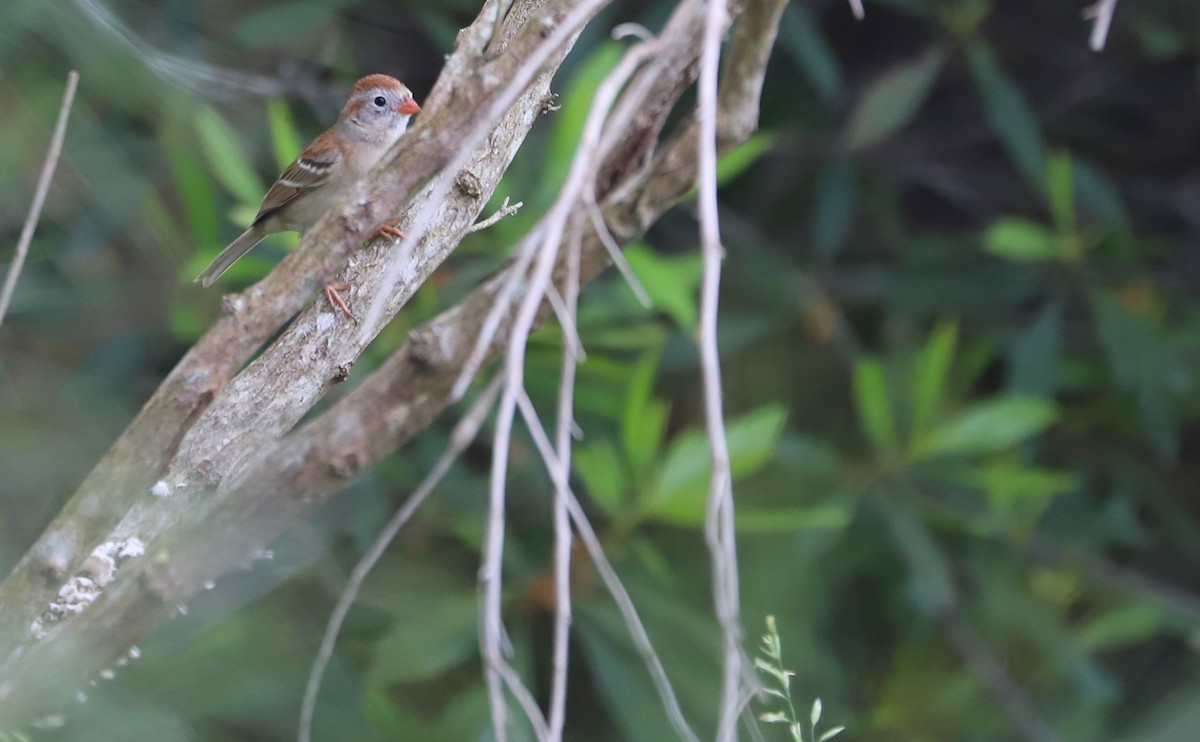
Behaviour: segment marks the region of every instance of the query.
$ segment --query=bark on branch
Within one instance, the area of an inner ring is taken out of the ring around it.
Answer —
[[[14,728],[53,708],[82,683],[110,665],[210,580],[245,561],[291,523],[403,443],[420,434],[453,399],[452,388],[506,273],[492,277],[454,307],[421,328],[375,372],[319,418],[289,433],[303,414],[345,375],[364,346],[469,231],[531,125],[550,103],[548,82],[576,35],[557,47],[473,154],[410,259],[380,323],[365,330],[340,322],[320,303],[309,305],[314,288],[340,275],[356,288],[348,299],[363,303],[379,289],[391,255],[388,244],[353,252],[360,241],[396,211],[411,217],[425,205],[431,183],[478,122],[475,115],[503,98],[505,86],[566,18],[588,19],[604,1],[516,0],[498,27],[494,0],[464,32],[419,121],[403,139],[395,157],[376,171],[349,205],[325,217],[271,275],[241,294],[227,298],[222,318],[187,354],[0,589],[0,728]],[[610,230],[621,246],[631,243],[695,184],[696,128],[690,122],[664,144],[659,139],[669,113],[695,76],[704,14],[702,0],[683,0],[663,33],[663,55],[632,79],[619,106],[638,106],[629,126],[619,131],[597,187],[598,204]],[[719,100],[718,141],[723,150],[742,142],[757,126],[758,102],[766,61],[785,0],[749,0],[726,59]],[[586,284],[609,264],[608,253],[594,231],[583,239],[580,274]],[[47,613],[65,585],[89,589],[78,615]],[[243,371],[237,371],[296,312],[296,320]],[[488,353],[498,354],[506,337],[502,326]]]

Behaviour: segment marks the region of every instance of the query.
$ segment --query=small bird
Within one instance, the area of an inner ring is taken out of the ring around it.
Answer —
[[[316,138],[279,177],[268,191],[251,226],[224,249],[194,281],[208,287],[234,263],[269,234],[284,231],[298,231],[302,233],[343,197],[351,187],[379,161],[406,130],[411,116],[421,111],[409,89],[393,77],[381,74],[362,77],[354,85],[336,123]],[[325,287],[326,296],[349,316],[353,316],[337,292],[345,286]],[[399,229],[389,224],[380,228],[379,233],[403,237]]]

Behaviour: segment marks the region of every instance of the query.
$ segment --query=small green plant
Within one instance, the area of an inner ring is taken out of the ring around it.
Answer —
[[[805,742],[803,724],[797,715],[790,693],[790,679],[794,674],[783,666],[781,643],[774,617],[769,614],[766,618],[767,632],[762,638],[762,646],[761,651],[764,657],[755,657],[755,666],[767,682],[762,689],[764,693],[782,699],[786,705],[780,710],[767,712],[760,715],[762,722],[787,724],[793,740],[797,742]],[[841,733],[845,727],[839,726],[832,728],[817,736],[817,727],[822,711],[822,704],[819,698],[814,700],[809,717],[809,739],[818,742],[826,742]],[[773,687],[771,683],[772,678],[778,684]]]

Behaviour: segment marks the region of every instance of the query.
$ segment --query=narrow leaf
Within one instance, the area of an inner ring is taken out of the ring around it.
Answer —
[[[1042,193],[1046,190],[1047,159],[1042,135],[1036,114],[1024,93],[1015,82],[1004,73],[990,48],[980,41],[970,45],[967,51],[968,66],[976,88],[984,104],[984,111],[989,125],[1014,163],[1032,187]]]
[[[261,181],[245,157],[238,144],[232,129],[211,108],[201,107],[196,115],[195,126],[201,145],[218,181],[241,201],[257,203],[264,193]]]
[[[855,370],[854,385],[856,404],[862,425],[873,444],[881,451],[894,452],[898,450],[898,444],[895,423],[888,391],[882,368],[878,362],[871,360],[860,361]]]
[[[915,59],[895,66],[870,85],[852,113],[848,127],[848,146],[852,149],[862,149],[878,143],[903,127],[913,119],[931,90],[944,65],[946,54],[940,47],[934,47]]]
[[[940,455],[975,455],[991,453],[1006,449],[1035,436],[1055,421],[1057,414],[1055,406],[1050,402],[1041,398],[1027,395],[1007,395],[975,404],[960,415],[935,429],[914,447],[914,455],[918,458]]]
[[[946,385],[952,357],[957,343],[958,326],[955,321],[940,322],[917,358],[914,376],[912,436],[922,436],[931,424]]]
[[[1024,218],[1015,217],[1003,219],[991,225],[984,234],[985,249],[989,252],[1016,262],[1030,263],[1054,260],[1062,256],[1055,234],[1041,224]]]

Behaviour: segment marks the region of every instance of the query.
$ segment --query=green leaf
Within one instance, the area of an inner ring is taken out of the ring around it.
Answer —
[[[939,426],[917,442],[913,449],[913,459],[944,455],[979,455],[1002,451],[1034,437],[1055,421],[1057,414],[1055,406],[1045,399],[1026,395],[1007,395],[977,403],[953,419]]]
[[[1098,166],[1076,157],[1073,168],[1074,186],[1079,211],[1106,222],[1114,224],[1124,230],[1129,230],[1131,220],[1124,203],[1120,190],[1112,178]]]
[[[361,702],[362,714],[378,729],[384,731],[394,738],[398,738],[402,735],[411,734],[414,726],[419,725],[419,719],[405,707],[400,705],[388,690],[381,686],[364,689]]]
[[[1005,461],[990,462],[981,472],[981,482],[987,491],[990,504],[1002,510],[1010,510],[1017,501],[1030,499],[1047,501],[1055,495],[1071,491],[1078,487],[1079,479],[1075,473],[1048,470],[1026,466],[1017,462]]]
[[[539,191],[533,199],[521,198],[528,203],[549,203],[557,192],[564,180],[573,158],[592,101],[601,82],[615,67],[625,52],[625,44],[613,41],[600,44],[583,63],[571,78],[559,100],[559,108],[554,115],[556,125],[545,154],[542,177],[538,179]]]
[[[1162,456],[1174,456],[1179,444],[1179,421],[1169,397],[1189,387],[1193,382],[1187,367],[1163,330],[1145,316],[1131,312],[1109,292],[1097,291],[1092,295],[1092,307],[1101,344],[1105,351],[1118,384],[1134,393],[1143,427]]]
[[[968,66],[977,90],[982,99],[988,124],[1000,140],[1009,157],[1025,177],[1029,184],[1039,192],[1046,192],[1047,158],[1043,139],[1036,114],[1021,89],[1001,69],[990,48],[980,41],[976,41],[967,48]]]
[[[857,173],[853,165],[845,162],[835,162],[824,170],[818,183],[813,210],[814,252],[821,258],[830,259],[838,253],[846,238],[857,207]]]
[[[444,603],[434,606],[412,619],[399,622],[395,628],[375,645],[367,681],[374,685],[424,680],[433,677],[471,657],[478,651],[476,598],[471,592]]]
[[[653,391],[659,365],[660,354],[656,351],[643,354],[631,375],[622,420],[621,437],[626,455],[631,463],[635,478],[646,468],[648,464],[659,456],[670,408],[667,403],[654,397]]]
[[[1039,262],[1060,259],[1061,253],[1056,235],[1046,227],[1034,221],[1018,217],[1013,217],[997,221],[988,228],[984,235],[985,247],[988,252],[1004,257],[1015,262]]]
[[[912,581],[916,600],[930,614],[937,615],[953,606],[956,593],[951,569],[941,548],[922,521],[910,512],[895,506],[888,506],[885,511],[893,542],[905,561]]]
[[[189,142],[181,141],[177,137],[169,136],[165,144],[167,159],[183,204],[186,223],[194,241],[202,252],[205,248],[215,251],[222,246],[218,244],[217,213],[214,190],[207,173],[198,160]],[[206,265],[209,258],[202,258]],[[196,273],[191,271],[188,279]]]
[[[651,538],[641,537],[635,532],[628,534],[628,544],[647,574],[662,584],[670,584],[676,581],[678,577],[673,570],[670,562],[664,554],[663,545],[658,543]],[[635,527],[637,522],[631,519],[618,524],[624,528],[624,522],[630,523],[629,529]]]
[[[1069,151],[1059,151],[1050,158],[1048,174],[1049,193],[1048,193],[1053,221],[1058,232],[1063,235],[1074,234],[1076,226],[1074,184],[1072,160]]]
[[[235,37],[241,42],[254,47],[285,45],[291,40],[316,34],[319,27],[334,21],[340,7],[347,4],[346,0],[328,0],[324,2],[301,1],[299,2],[270,4],[261,6],[241,16],[235,28]]]
[[[701,431],[688,431],[676,437],[670,447],[657,479],[643,504],[645,515],[680,525],[698,525],[703,523],[710,479],[710,463],[707,437]],[[725,424],[732,476],[736,479],[753,473],[762,467],[773,455],[786,418],[786,411],[780,406],[766,406]]]
[[[1163,628],[1165,615],[1157,605],[1137,601],[1108,612],[1086,625],[1079,634],[1082,646],[1089,651],[1103,651],[1141,643],[1151,638]]]
[[[845,726],[840,725],[830,729],[825,732],[818,738],[818,742],[826,742],[835,737],[845,730]]]
[[[916,360],[913,381],[913,409],[912,432],[913,437],[920,437],[926,433],[938,408],[946,385],[951,363],[957,342],[958,332],[958,323],[953,321],[943,321],[936,326],[929,340],[922,349]]]
[[[851,513],[845,506],[829,506],[799,507],[770,509],[758,509],[739,507],[735,514],[735,523],[738,531],[750,533],[788,533],[813,529],[837,530],[846,527],[850,521]]]
[[[195,127],[207,159],[218,181],[241,201],[257,204],[265,192],[258,176],[249,164],[237,143],[237,139],[231,128],[210,107],[200,107],[195,119]]]
[[[678,255],[662,255],[650,248],[640,244],[625,250],[627,260],[649,295],[654,308],[666,313],[687,332],[692,333],[697,329],[698,317],[695,298],[702,272],[702,256],[695,252]]]
[[[617,728],[613,738],[635,742],[672,739],[677,736],[664,713],[648,674],[639,666],[637,657],[617,628],[608,629],[584,606],[579,607],[572,630],[573,641],[577,641],[581,650],[580,662],[589,672],[589,683],[596,688],[598,696]],[[663,639],[656,639],[655,644],[661,655]]]
[[[717,185],[721,186],[736,178],[767,152],[774,143],[776,138],[774,134],[764,132],[760,132],[749,137],[746,141],[730,150],[718,160],[717,169]],[[687,201],[694,199],[697,193],[697,187],[693,186],[678,200]]]
[[[717,167],[717,185],[723,185],[737,177],[762,157],[774,144],[777,138],[774,134],[766,132],[758,132],[748,138],[745,142],[735,147],[720,158]]]
[[[622,511],[628,486],[623,463],[615,446],[611,440],[606,438],[597,438],[575,448],[572,459],[574,469],[582,480],[587,495],[610,516],[616,515]]]
[[[267,103],[268,120],[274,154],[277,166],[281,172],[288,167],[301,151],[303,147],[302,138],[296,127],[290,111],[285,101],[278,99],[269,99]]]
[[[850,149],[862,149],[878,143],[903,127],[913,119],[928,95],[943,68],[946,57],[945,51],[939,47],[933,47],[914,60],[897,65],[871,83],[851,114],[848,130],[847,144]]]
[[[1059,358],[1063,307],[1061,302],[1052,302],[1042,309],[1030,327],[1016,336],[1009,347],[1009,391],[1046,396],[1051,396],[1057,391],[1061,374]]]
[[[784,9],[779,28],[779,36],[781,49],[791,56],[824,101],[831,102],[838,98],[842,91],[842,77],[837,55],[831,47],[819,23],[805,6],[795,3],[788,3]]]
[[[890,397],[881,365],[875,360],[863,360],[857,364],[854,377],[854,389],[856,405],[862,426],[874,446],[881,451],[893,453],[899,449],[895,422]]]

